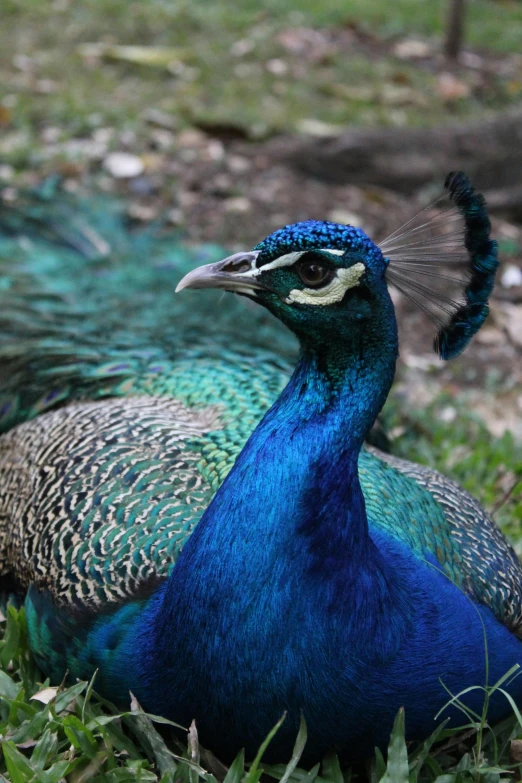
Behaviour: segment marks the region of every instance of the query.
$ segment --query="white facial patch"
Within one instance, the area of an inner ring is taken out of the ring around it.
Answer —
[[[296,303],[302,304],[327,306],[333,304],[342,300],[347,290],[359,285],[360,279],[365,271],[365,265],[360,262],[347,269],[337,269],[334,277],[329,284],[321,288],[314,289],[310,288],[291,290],[285,301],[289,304]]]

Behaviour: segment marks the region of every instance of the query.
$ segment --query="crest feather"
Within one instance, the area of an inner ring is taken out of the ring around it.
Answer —
[[[390,282],[423,310],[437,325],[437,334],[434,341],[434,349],[442,359],[450,359],[460,354],[483,324],[489,312],[488,299],[493,289],[496,270],[498,266],[497,245],[490,237],[491,226],[484,197],[474,189],[466,175],[461,172],[451,172],[444,183],[445,193],[380,244],[381,250],[390,262],[387,275]],[[448,274],[443,268],[449,266]]]

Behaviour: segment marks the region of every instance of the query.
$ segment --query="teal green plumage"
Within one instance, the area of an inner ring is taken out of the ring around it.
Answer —
[[[214,296],[202,296],[196,308],[172,297],[174,281],[195,265],[221,257],[223,249],[211,246],[192,248],[170,234],[163,238],[160,228],[127,233],[119,204],[102,198],[71,206],[66,197],[56,197],[49,203],[33,203],[25,209],[5,207],[1,217],[5,231],[0,244],[2,263],[2,311],[0,315],[0,431],[69,400],[141,393],[166,394],[179,390],[189,403],[192,390],[200,387],[195,377],[200,367],[204,387],[221,384],[215,398],[221,400],[230,387],[223,375],[238,372],[232,386],[243,387],[245,411],[264,410],[283,385],[281,369],[286,377],[296,350],[295,341],[260,308],[251,308],[243,324],[244,303],[229,299],[216,308]],[[211,333],[200,333],[201,320],[211,318],[215,326]],[[259,371],[246,383],[248,364],[254,359]],[[271,347],[270,364],[265,373],[262,349]]]
[[[57,674],[65,656],[79,661],[83,638],[74,618],[102,610],[105,617],[116,611],[123,630],[172,570],[178,556],[259,421],[287,383],[297,351],[296,340],[264,309],[229,295],[218,301],[212,292],[186,298],[173,296],[175,283],[192,268],[227,255],[218,246],[191,247],[159,227],[133,232],[125,227],[118,204],[104,199],[72,203],[66,195],[53,194],[50,198],[2,209],[0,249],[0,436],[0,569],[8,584],[49,594],[59,606],[70,608],[70,639],[52,612],[43,615],[32,600],[27,603],[33,649]],[[367,448],[359,455],[359,475],[368,517],[375,529],[436,565],[461,590],[490,609],[502,624],[521,635],[522,578],[519,562],[500,532],[478,504],[450,481],[429,470]],[[492,286],[483,281],[482,309]],[[61,634],[71,647],[54,649]],[[88,676],[84,661],[76,673]],[[463,322],[457,322],[459,341]]]

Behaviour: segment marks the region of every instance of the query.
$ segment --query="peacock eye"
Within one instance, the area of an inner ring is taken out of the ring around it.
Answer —
[[[306,286],[312,288],[316,288],[322,286],[332,278],[333,270],[317,261],[310,260],[301,262],[297,267],[297,271],[301,279]]]

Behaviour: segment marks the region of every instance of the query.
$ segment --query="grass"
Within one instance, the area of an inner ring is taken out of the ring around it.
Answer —
[[[59,151],[60,144],[77,137],[91,137],[99,127],[134,133],[133,148],[146,148],[149,136],[145,115],[147,109],[156,108],[171,116],[180,127],[201,123],[222,123],[242,128],[247,135],[257,137],[277,131],[298,129],[304,120],[313,119],[330,124],[431,124],[471,116],[483,116],[484,110],[505,107],[522,96],[522,78],[519,67],[507,75],[493,71],[484,84],[477,84],[473,72],[463,71],[459,77],[471,87],[469,95],[449,99],[439,93],[436,70],[395,58],[389,48],[396,38],[419,35],[440,43],[446,3],[405,0],[391,4],[376,0],[356,0],[348,5],[331,0],[317,0],[304,6],[295,0],[231,3],[221,2],[153,0],[133,4],[131,14],[127,0],[85,0],[79,4],[65,0],[3,0],[0,33],[0,124],[4,124],[4,138],[0,142],[1,160],[18,167],[43,165],[49,158],[82,156],[77,147]],[[469,4],[468,45],[479,50],[486,48],[500,56],[518,52],[522,9],[518,1],[477,0]],[[78,47],[89,42],[165,47],[170,50],[160,63],[141,65],[113,57],[106,60],[84,57]],[[320,39],[298,38],[302,27],[313,31]]]
[[[522,443],[516,441],[509,431],[501,437],[492,437],[484,422],[470,408],[466,393],[462,392],[456,397],[442,393],[425,409],[410,408],[406,402],[395,396],[391,397],[383,412],[383,423],[386,430],[392,433],[399,432],[400,436],[391,442],[391,450],[397,456],[430,466],[458,482],[494,516],[495,520],[514,543],[518,553],[522,555]],[[452,420],[450,425],[444,417],[447,410],[451,410]]]
[[[40,675],[28,650],[24,612],[9,606],[0,648],[0,741],[2,749],[0,776],[15,783],[79,783],[120,783],[124,781],[154,781],[161,783],[255,783],[272,778],[283,783],[347,783],[368,778],[373,783],[500,783],[522,767],[510,758],[511,741],[522,733],[522,717],[513,704],[513,717],[493,728],[486,723],[487,704],[494,692],[503,692],[506,685],[518,672],[516,666],[493,686],[484,688],[484,710],[479,716],[463,707],[460,694],[449,694],[448,701],[462,708],[463,727],[450,729],[442,721],[428,739],[414,748],[405,743],[405,715],[401,708],[396,718],[390,740],[386,762],[379,749],[364,771],[341,767],[336,754],[330,753],[311,770],[298,767],[307,740],[306,725],[302,718],[292,756],[287,764],[268,765],[263,763],[263,754],[284,719],[279,722],[262,744],[254,761],[246,765],[242,750],[228,769],[198,745],[197,735],[191,730],[186,748],[177,737],[164,735],[175,725],[165,719],[146,714],[134,699],[128,712],[122,712],[95,694],[95,678],[90,682],[78,682],[70,686],[51,687]]]

